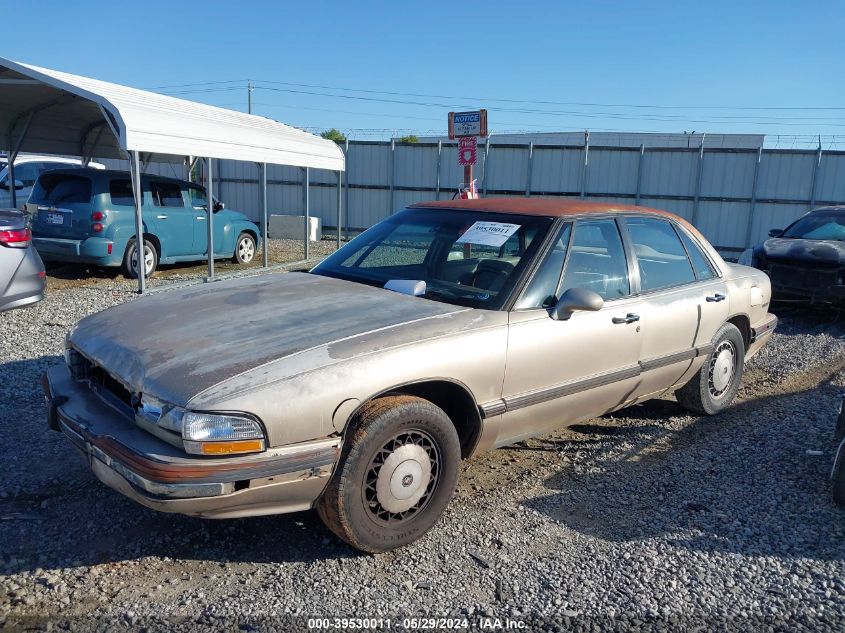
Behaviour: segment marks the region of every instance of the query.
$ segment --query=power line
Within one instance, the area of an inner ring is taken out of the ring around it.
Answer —
[[[203,86],[238,83],[244,83],[248,81],[247,79],[236,79],[234,80],[228,80],[205,82],[165,85],[148,88],[149,90],[153,90],[177,88]]]
[[[574,102],[545,100],[446,95],[378,90],[280,81],[261,79],[255,81],[267,84],[361,93],[439,99],[455,99],[464,101],[513,103],[567,106],[670,110],[728,110],[751,111],[845,111],[845,106],[737,106],[715,105],[680,105],[634,104],[588,102]],[[161,89],[239,83],[246,83],[248,79],[211,82],[203,82],[191,84],[178,84],[167,86],[159,86],[154,89]],[[402,101],[391,102],[416,104],[416,102]],[[439,108],[443,104],[437,104]]]
[[[641,115],[607,112],[589,112],[565,110],[547,110],[516,108],[497,108],[489,108],[494,112],[506,112],[547,116],[578,116],[592,118],[607,118],[623,120],[647,120],[698,123],[724,123],[733,121],[757,125],[768,124],[761,121],[746,121],[742,120],[750,117],[737,117],[725,115],[716,115],[716,119],[694,119],[676,115],[645,114]],[[394,99],[361,96],[278,88],[256,85],[255,89],[297,94],[373,102],[377,102],[426,107],[449,108],[458,106],[452,104],[432,102],[406,101]],[[827,126],[845,127],[845,124],[831,123],[824,119],[810,118]],[[771,120],[784,121],[798,120],[798,118],[784,117],[766,117]],[[784,123],[790,125],[806,125],[803,123]]]

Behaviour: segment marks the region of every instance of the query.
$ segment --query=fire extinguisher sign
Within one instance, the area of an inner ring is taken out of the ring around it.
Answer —
[[[464,137],[486,137],[488,133],[487,130],[487,112],[485,108],[477,111],[461,112],[450,112],[448,116],[448,135],[451,140]]]
[[[477,165],[477,139],[474,135],[469,137],[463,137],[459,139],[458,152],[458,162],[459,166]]]

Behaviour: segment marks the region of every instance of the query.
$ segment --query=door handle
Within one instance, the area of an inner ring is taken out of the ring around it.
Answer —
[[[195,216],[197,220],[204,220],[207,218],[204,216]]]
[[[620,324],[631,323],[636,322],[640,320],[640,316],[632,313],[628,313],[625,317],[613,317],[611,321],[615,324]]]
[[[706,299],[707,302],[720,302],[726,299],[726,295],[719,293],[717,293],[712,296],[707,296]]]
[[[161,215],[157,215],[156,218],[159,219],[164,220],[162,219],[167,219],[168,217],[167,215],[159,214]]]

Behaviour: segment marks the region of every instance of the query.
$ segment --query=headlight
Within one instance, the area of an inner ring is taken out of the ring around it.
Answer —
[[[203,455],[215,455],[256,452],[265,450],[265,441],[263,429],[257,421],[251,418],[225,414],[214,414],[186,411],[181,421],[181,430],[184,447],[187,453]]]
[[[753,249],[749,248],[744,250],[739,257],[737,263],[741,265],[749,266],[753,266]]]

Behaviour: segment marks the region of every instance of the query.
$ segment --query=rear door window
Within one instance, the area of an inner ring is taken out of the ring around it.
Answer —
[[[157,207],[165,207],[172,208],[185,206],[181,186],[177,183],[154,180],[150,182],[150,189],[153,200],[153,204]]]
[[[695,281],[696,277],[686,251],[672,225],[666,220],[649,218],[633,217],[625,220],[638,264],[639,270],[641,291],[645,292],[673,287]]]
[[[55,205],[77,203],[90,203],[92,191],[92,182],[88,177],[74,175],[45,173],[38,180],[29,201],[39,204],[46,204]]]
[[[109,189],[111,201],[113,205],[134,206],[135,203],[133,190],[129,179],[115,179],[110,181]]]

